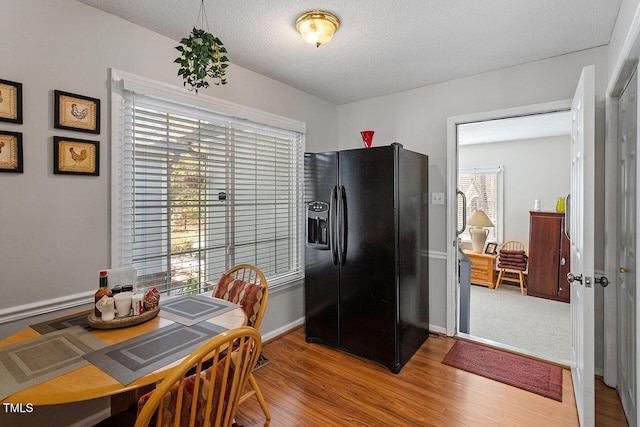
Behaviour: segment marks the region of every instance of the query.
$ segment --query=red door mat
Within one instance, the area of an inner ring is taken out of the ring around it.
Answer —
[[[442,363],[522,389],[562,402],[562,368],[558,366],[521,356],[458,339],[445,357]]]

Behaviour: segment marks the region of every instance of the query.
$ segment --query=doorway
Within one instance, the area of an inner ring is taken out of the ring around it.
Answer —
[[[638,79],[637,68],[619,97],[617,129],[619,134],[617,140],[618,162],[618,197],[617,204],[618,218],[617,238],[619,243],[617,256],[619,263],[617,282],[617,350],[618,354],[617,369],[617,386],[625,413],[630,421],[631,426],[636,425],[637,413],[637,349],[635,328],[637,312],[636,306],[637,296],[637,226],[636,222],[637,210],[637,105]]]
[[[530,247],[530,211],[539,210],[543,214],[556,211],[557,199],[569,193],[571,114],[567,111],[552,111],[459,124],[457,128],[458,178],[458,190],[465,195],[467,212],[458,211],[458,229],[462,228],[463,216],[468,217],[478,211],[485,212],[493,226],[487,227],[488,235],[484,249],[472,248],[468,227],[459,237],[458,243],[474,264],[472,270],[485,268],[486,261],[494,271],[500,259],[490,250],[506,241],[515,240],[523,243],[525,248]],[[477,274],[472,274],[470,293],[470,320],[468,337],[567,365],[571,358],[570,305],[560,300],[560,291],[568,297],[568,287],[558,280],[554,283],[544,284],[545,289],[559,290],[546,295],[538,290],[537,296],[521,295],[520,287],[503,281],[496,287],[496,272],[490,271],[491,281],[477,280]]]
[[[447,170],[447,211],[453,213],[457,212],[457,192],[458,170],[457,164],[458,160],[458,126],[464,124],[485,122],[509,118],[529,116],[571,110],[571,99],[553,102],[517,107],[508,109],[483,112],[447,118],[447,133],[448,137],[447,148],[447,156],[449,163]],[[458,296],[460,293],[458,281],[458,249],[456,232],[458,219],[456,215],[449,214],[447,218],[447,235],[449,243],[447,250],[447,295],[446,334],[452,337],[458,333],[458,317],[462,310],[467,310],[469,305],[461,308]]]

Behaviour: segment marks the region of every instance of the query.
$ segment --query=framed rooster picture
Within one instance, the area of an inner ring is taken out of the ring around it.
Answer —
[[[99,176],[99,141],[94,141],[54,136],[54,174],[70,174]]]
[[[54,104],[54,127],[58,129],[65,129],[96,134],[100,134],[100,100],[84,96],[61,91],[55,89],[54,94],[55,101]]]
[[[23,173],[23,161],[22,138],[22,133],[5,131],[0,131],[0,172],[19,173]]]
[[[22,114],[22,84],[20,83],[0,79],[0,121],[21,124],[23,123]]]

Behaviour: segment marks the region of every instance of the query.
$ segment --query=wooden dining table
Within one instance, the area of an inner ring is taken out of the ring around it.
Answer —
[[[180,359],[140,378],[125,386],[96,366],[91,364],[13,394],[2,400],[2,403],[42,405],[50,405],[65,404],[99,398],[111,397],[111,413],[118,413],[128,408],[137,401],[138,397],[155,387],[155,384],[165,378],[182,359]],[[175,323],[158,315],[152,319],[136,325],[115,329],[92,329],[91,333],[109,345],[117,344]],[[230,329],[246,325],[247,317],[243,309],[239,307],[215,316],[205,321]],[[41,336],[37,331],[29,327],[0,341],[0,347],[17,343]]]

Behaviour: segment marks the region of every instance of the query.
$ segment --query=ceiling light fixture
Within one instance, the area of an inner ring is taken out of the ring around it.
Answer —
[[[328,12],[316,10],[307,12],[298,17],[296,21],[296,28],[300,33],[305,41],[318,47],[329,42],[340,25],[339,19],[334,15]]]

